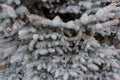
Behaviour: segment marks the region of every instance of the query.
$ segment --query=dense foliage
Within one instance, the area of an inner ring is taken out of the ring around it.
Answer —
[[[0,0],[0,80],[120,80],[120,0]]]

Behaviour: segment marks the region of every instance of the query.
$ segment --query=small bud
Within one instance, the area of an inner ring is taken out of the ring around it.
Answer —
[[[37,70],[41,70],[42,69],[42,65],[40,63],[37,67]]]
[[[60,72],[58,68],[55,73],[55,76],[53,77],[58,78],[60,76]]]
[[[90,70],[99,71],[99,67],[97,65],[93,64],[88,64],[87,66]]]
[[[50,49],[49,47],[48,52],[53,53],[55,52],[55,49],[51,48]]]
[[[69,78],[69,74],[66,72],[63,77],[63,80],[68,80]]]
[[[48,54],[48,50],[46,49],[38,49],[37,51],[36,49],[36,54],[39,54],[44,55]]]
[[[34,34],[33,37],[34,40],[36,40],[40,37],[39,36],[38,34]]]
[[[48,65],[47,70],[49,73],[51,71],[52,67],[52,65]]]
[[[74,71],[69,71],[69,74],[74,77],[78,77],[78,74]]]
[[[51,38],[54,40],[58,39],[57,38],[56,34],[51,34]]]
[[[40,35],[39,38],[40,40],[44,40],[44,36],[42,35]]]

